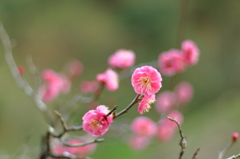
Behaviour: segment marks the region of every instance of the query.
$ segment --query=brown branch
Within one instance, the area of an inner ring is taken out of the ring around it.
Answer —
[[[115,113],[114,113],[118,107],[117,105],[115,106],[114,107],[105,117],[105,120],[109,115],[113,114],[113,117],[115,117]]]
[[[73,145],[66,142],[61,139],[59,139],[61,143],[65,146],[72,147],[79,147],[87,145],[96,143],[100,143],[104,141],[104,139],[96,139],[92,141],[84,143],[79,144],[75,144]]]
[[[141,97],[142,96],[138,94],[130,104],[124,109],[120,112],[115,115],[114,118],[114,119],[124,114],[125,113],[127,113],[130,108],[141,100],[140,96]]]
[[[180,136],[181,137],[179,145],[181,146],[181,151],[179,155],[179,159],[182,159],[184,152],[185,148],[187,147],[187,143],[186,139],[183,134],[182,131],[182,130],[178,121],[177,122],[174,118],[168,117],[167,116],[168,119],[176,123],[178,127]]]
[[[200,148],[198,148],[195,152],[192,158],[192,159],[196,159],[199,151],[200,151]]]

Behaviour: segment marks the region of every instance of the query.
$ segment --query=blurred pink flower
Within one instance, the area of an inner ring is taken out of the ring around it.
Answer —
[[[176,103],[176,97],[174,93],[169,91],[165,91],[163,92],[157,96],[157,98],[155,106],[157,111],[161,114],[165,114],[169,112],[171,110],[172,110]]]
[[[145,96],[143,97],[139,104],[138,108],[138,112],[141,114],[145,113],[143,112],[148,112],[148,110],[152,107],[149,105],[155,102],[155,94],[147,96]]]
[[[164,52],[160,54],[158,59],[160,72],[165,75],[167,76],[171,76],[181,72],[185,70],[185,65],[184,60],[182,56],[182,52],[179,50],[173,49],[166,52]]]
[[[135,136],[131,136],[129,139],[129,144],[132,149],[139,150],[143,149],[147,147],[149,143],[149,138],[140,136],[133,135]]]
[[[166,118],[164,118],[159,121],[159,125],[157,127],[157,136],[159,139],[160,140],[164,142],[167,142],[171,140],[174,134],[177,129],[178,128],[176,123]],[[179,122],[180,125],[183,121],[183,117],[181,113],[175,110],[171,112],[168,115],[168,117],[174,118],[175,120]]]
[[[41,85],[40,86],[38,90],[39,94],[45,102],[49,102],[57,97],[60,93],[64,93],[65,94],[69,92],[71,87],[71,83],[65,75],[56,73],[52,70],[44,70],[42,73],[42,78],[45,83]]]
[[[91,154],[95,150],[96,146],[96,144],[89,144],[89,145],[77,147],[65,147],[66,151],[72,155],[74,155],[78,157],[84,157]],[[69,140],[68,143],[72,145],[75,145],[87,142],[88,141],[73,140]]]
[[[74,60],[70,62],[68,67],[68,71],[70,78],[73,78],[80,75],[81,73],[82,75],[83,70],[83,66],[81,62],[77,60]]]
[[[114,71],[112,69],[108,69],[102,74],[98,74],[96,78],[97,78],[97,82],[98,81],[101,83],[105,83],[106,87],[109,91],[114,91],[118,89],[118,74]]]
[[[108,60],[109,66],[113,68],[124,69],[131,67],[134,64],[135,60],[135,55],[133,51],[129,50],[118,50],[118,51],[114,53],[114,54],[110,56]]]
[[[200,54],[199,50],[197,46],[193,41],[189,40],[186,40],[182,42],[182,52],[185,62],[186,63],[191,66],[192,65],[193,65],[197,64],[199,55]]]
[[[113,119],[112,115],[109,115],[106,119],[106,115],[107,115],[109,111],[107,107],[103,105],[101,105],[97,107],[96,110],[91,110],[86,113],[83,117],[83,127],[84,131],[85,131],[94,136],[99,136],[105,134],[108,130],[109,127],[113,120]]]
[[[177,99],[179,105],[180,103],[180,105],[188,103],[192,98],[193,96],[193,88],[191,84],[187,82],[182,82],[180,83],[176,86],[174,90],[175,90],[175,92]]]
[[[156,132],[156,125],[150,118],[146,117],[138,117],[134,119],[131,125],[131,130],[135,135],[140,136],[149,137],[153,136]]]
[[[162,122],[161,120],[160,123],[157,127],[157,137],[160,141],[164,142],[168,142],[172,140],[170,139],[172,139],[175,132],[175,128],[174,128],[170,125],[168,124],[167,120],[163,119],[162,118]]]
[[[146,96],[152,95],[158,92],[162,86],[162,82],[161,84],[162,79],[161,74],[154,68],[150,66],[142,66],[144,67],[137,68],[132,75],[131,80],[132,85],[134,89],[137,94],[142,94]]]
[[[80,88],[81,92],[86,93],[92,93],[96,91],[97,91],[97,90],[99,87],[99,83],[96,81],[82,81],[80,84]]]

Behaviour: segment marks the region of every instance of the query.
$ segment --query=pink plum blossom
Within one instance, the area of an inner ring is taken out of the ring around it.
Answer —
[[[152,107],[149,105],[155,102],[155,94],[152,95],[146,96],[145,96],[142,98],[139,104],[138,108],[138,112],[141,114],[145,113],[143,112],[148,112],[148,110]]]
[[[184,60],[182,56],[182,52],[179,50],[173,49],[166,52],[162,52],[164,53],[160,54],[158,59],[160,72],[165,75],[167,76],[171,76],[181,72],[184,71],[186,66],[185,65]]]
[[[169,91],[165,91],[163,92],[157,96],[156,104],[155,104],[157,111],[161,114],[165,114],[169,112],[174,107],[176,103],[176,97],[174,93]]]
[[[182,52],[185,63],[191,66],[192,65],[193,65],[197,64],[199,55],[200,54],[199,50],[197,46],[193,41],[189,40],[186,40],[182,42]]]
[[[60,93],[64,93],[65,94],[69,92],[71,87],[71,83],[68,78],[64,75],[63,74],[59,74],[55,72],[52,70],[44,70],[42,73],[42,78],[45,83],[41,85],[40,86],[38,91],[40,96],[42,97],[43,101],[48,102],[49,102],[57,97]]]
[[[110,114],[107,118],[106,116],[109,112],[108,108],[106,106],[102,105],[99,106],[95,109],[97,110],[91,110],[86,113],[83,117],[83,127],[84,131],[85,131],[94,136],[99,136],[105,134],[108,130],[109,127],[113,120],[113,116],[111,115]]]
[[[74,60],[70,62],[68,67],[68,71],[70,78],[75,78],[77,76],[81,75],[83,71],[83,66],[81,62],[77,60]]]
[[[60,156],[66,154],[66,151],[65,146],[64,148],[62,144],[57,144],[59,145],[55,145],[52,149],[53,154],[56,155]]]
[[[101,82],[99,83],[103,83],[105,84],[107,89],[110,91],[114,91],[118,89],[118,74],[114,71],[112,69],[108,69],[102,74],[98,74],[96,78],[97,78],[97,81]]]
[[[162,79],[161,74],[154,68],[150,66],[142,66],[144,67],[137,68],[132,75],[131,80],[132,85],[134,89],[137,94],[142,94],[146,96],[152,95],[158,92],[162,86],[162,82],[161,84]]]
[[[131,136],[129,139],[129,144],[132,149],[136,150],[140,150],[146,148],[149,144],[149,138],[147,137],[139,136],[133,135],[135,136]]]
[[[193,88],[191,84],[187,82],[182,82],[178,84],[175,88],[175,92],[177,99],[178,103],[182,105],[182,104],[186,104],[187,103],[192,99],[193,95]]]
[[[82,81],[80,84],[80,88],[81,92],[86,93],[92,93],[96,91],[97,91],[97,90],[99,87],[99,83],[96,81]]]
[[[67,152],[71,154],[72,155],[74,155],[80,157],[84,157],[90,154],[95,150],[96,146],[96,144],[91,144],[87,145],[78,147],[67,147],[65,148]],[[73,139],[71,140],[69,140],[68,143],[72,145],[75,145],[87,142],[88,141],[84,141]]]
[[[113,68],[124,69],[131,67],[134,64],[135,60],[135,55],[133,51],[129,50],[118,50],[118,51],[114,53],[114,54],[110,56],[108,60],[109,66]]]
[[[131,130],[135,135],[140,136],[150,137],[154,135],[156,132],[156,125],[150,118],[146,117],[138,117],[134,119],[131,125]]]

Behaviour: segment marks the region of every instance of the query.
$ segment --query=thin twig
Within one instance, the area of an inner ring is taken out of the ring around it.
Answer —
[[[199,151],[200,151],[200,148],[198,148],[195,152],[192,158],[192,159],[196,159]]]
[[[60,121],[63,128],[63,131],[57,135],[53,134],[52,130],[49,130],[49,131],[54,138],[61,138],[66,132],[75,131],[81,131],[83,129],[82,126],[74,126],[68,127],[63,118],[61,114],[55,110],[54,113],[55,111],[55,113],[58,117]]]
[[[187,142],[185,137],[184,136],[182,132],[182,130],[178,121],[177,122],[174,118],[168,117],[167,116],[168,119],[176,123],[178,127],[180,136],[181,137],[179,145],[181,146],[181,151],[179,155],[179,159],[181,159],[183,157],[184,151],[187,146]]]
[[[125,113],[127,113],[130,108],[137,103],[138,103],[141,98],[139,97],[142,96],[138,94],[137,96],[136,94],[136,96],[132,102],[124,109],[120,112],[115,115],[114,118],[116,118],[120,116]]]
[[[14,78],[19,87],[24,90],[26,94],[32,98],[35,103],[37,107],[41,112],[45,112],[47,111],[47,107],[46,105],[41,99],[37,93],[35,93],[31,86],[25,81],[19,73],[17,67],[17,66],[12,55],[12,47],[10,39],[1,22],[0,23],[0,37],[2,41],[4,49],[5,55],[6,60],[12,74],[12,75]]]
[[[113,114],[114,116],[113,112],[115,112],[115,110],[119,107],[117,105],[115,106],[114,107],[105,117],[105,120],[109,115]]]
[[[59,155],[50,154],[47,156],[54,158],[56,158],[61,159],[59,158],[63,159],[61,158],[68,159],[73,159],[71,157],[63,155]]]
[[[235,142],[236,141],[233,141],[227,145],[220,153],[219,151],[218,159],[223,159],[224,156],[228,150],[232,147]]]
[[[96,143],[100,143],[104,141],[104,139],[96,139],[92,141],[84,143],[79,144],[75,144],[73,145],[66,142],[61,139],[59,139],[61,143],[65,146],[70,147],[79,147],[87,145]]]
[[[240,154],[236,155],[234,155],[228,158],[225,159],[235,159],[240,158]]]
[[[30,55],[26,57],[26,61],[28,68],[30,72],[34,77],[34,82],[35,86],[34,87],[35,90],[40,86],[41,82],[41,80],[40,75],[37,68],[36,67],[33,62],[32,57],[31,55]]]

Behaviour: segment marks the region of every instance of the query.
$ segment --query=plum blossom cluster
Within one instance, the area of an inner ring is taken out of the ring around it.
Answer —
[[[181,50],[173,49],[170,50],[166,52],[164,52],[160,54],[158,59],[159,67],[161,73],[167,76],[172,76],[178,73],[185,71],[188,66],[192,66],[197,64],[200,52],[197,46],[193,41],[189,40],[186,40],[182,42],[182,45]]]

